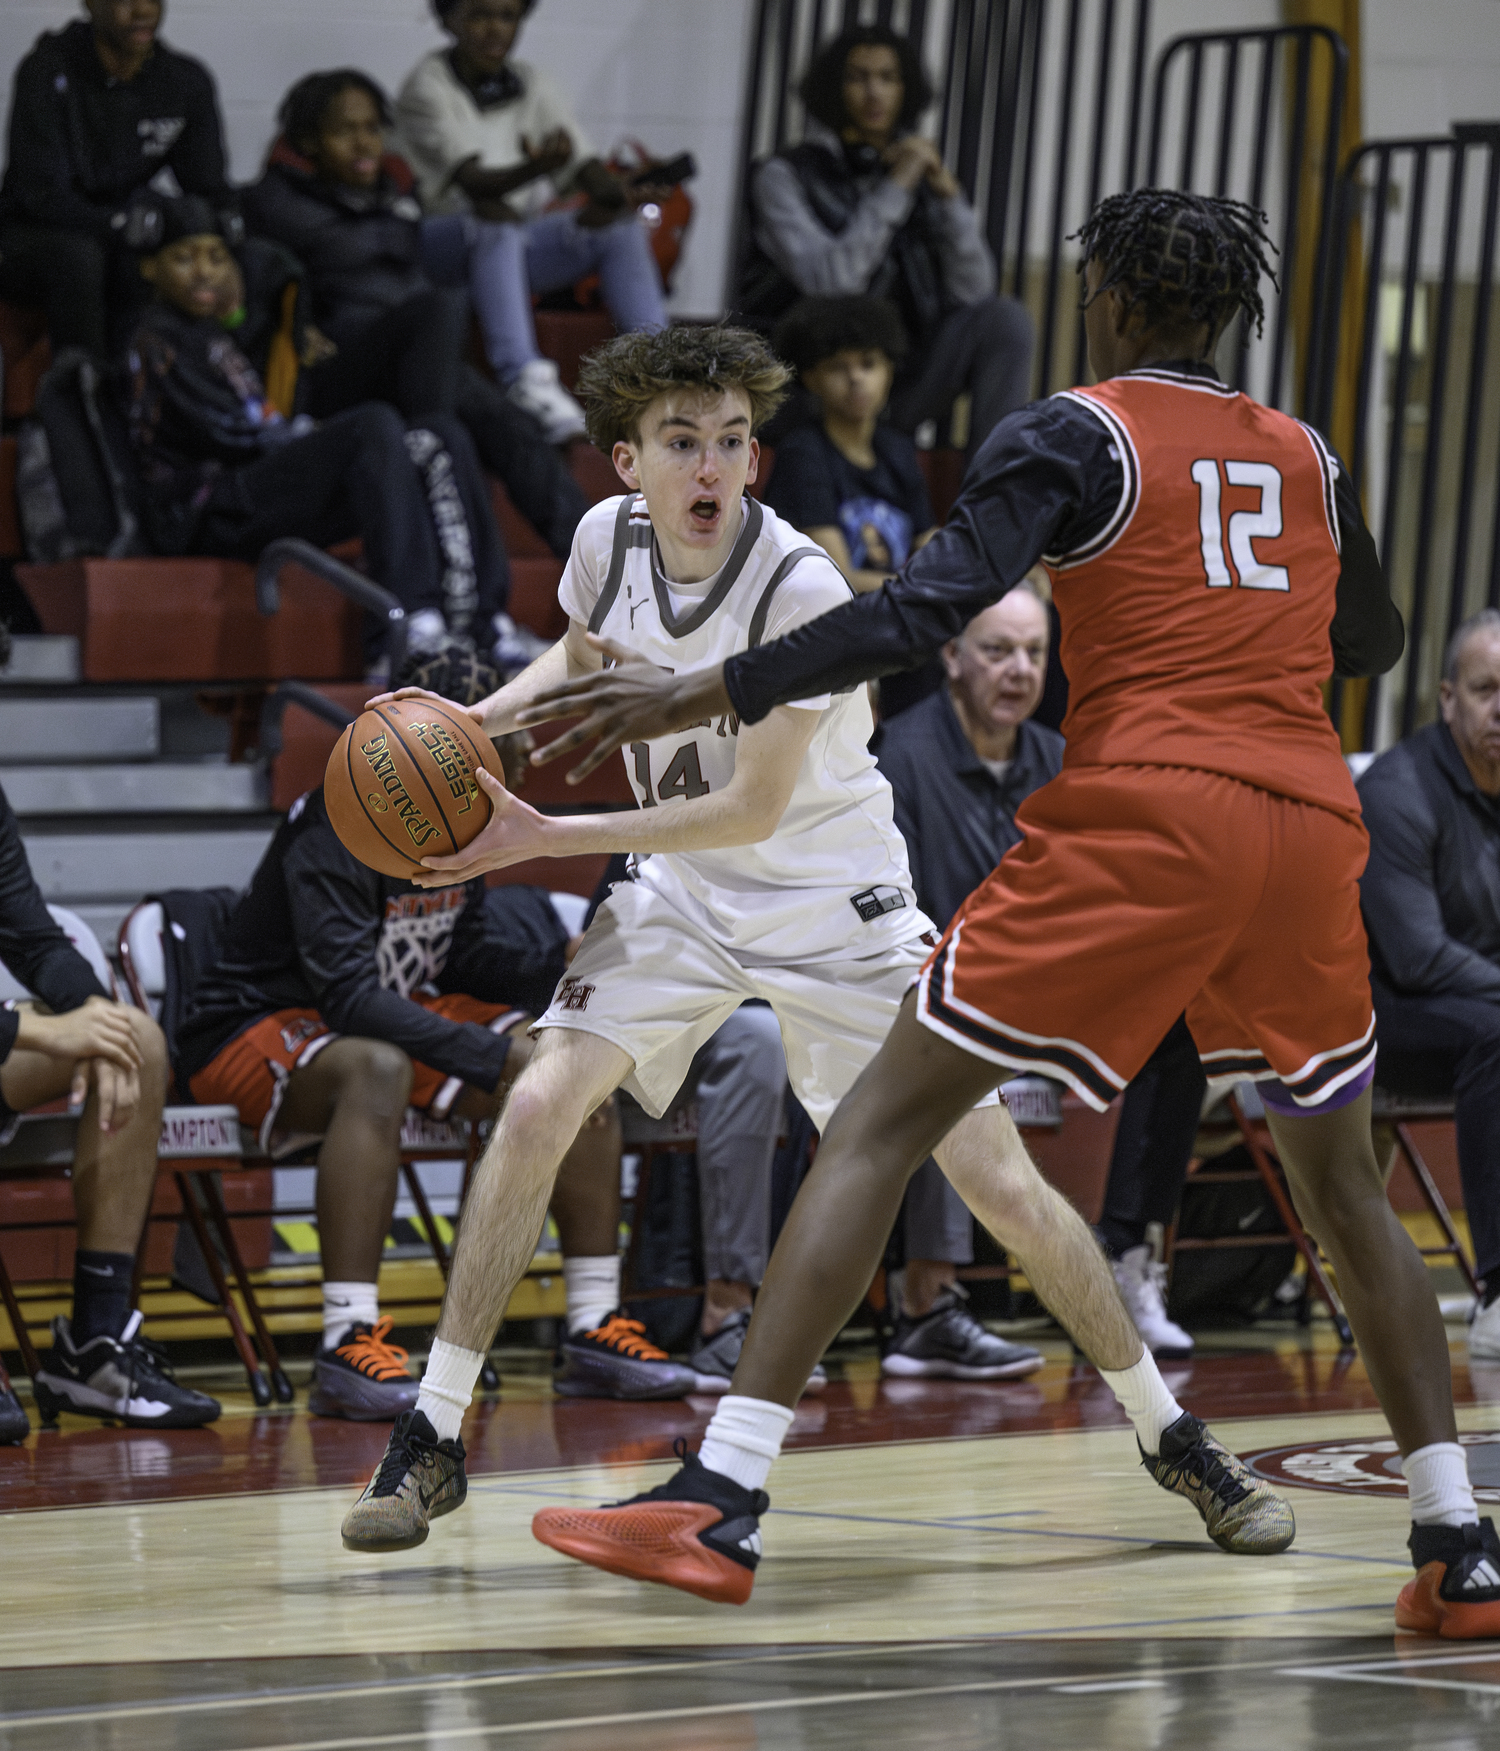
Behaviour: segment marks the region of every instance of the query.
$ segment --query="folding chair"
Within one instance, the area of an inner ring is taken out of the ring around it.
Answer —
[[[1472,1263],[1465,1252],[1447,1204],[1421,1152],[1410,1127],[1413,1121],[1428,1120],[1453,1122],[1454,1106],[1451,1099],[1404,1097],[1377,1085],[1373,1093],[1372,1120],[1391,1126],[1396,1144],[1396,1159],[1405,1162],[1424,1202],[1445,1236],[1445,1245],[1419,1248],[1424,1258],[1451,1256],[1476,1298],[1480,1290]]]

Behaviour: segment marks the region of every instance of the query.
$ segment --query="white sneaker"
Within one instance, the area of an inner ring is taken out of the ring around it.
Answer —
[[[561,444],[583,435],[587,429],[583,408],[560,384],[556,362],[549,359],[536,359],[525,365],[507,390],[508,399],[538,420],[548,444]]]
[[[1112,1264],[1113,1274],[1127,1309],[1148,1350],[1156,1357],[1187,1357],[1193,1354],[1194,1341],[1189,1334],[1167,1317],[1165,1303],[1166,1267],[1154,1259],[1150,1246],[1143,1244],[1128,1250]]]
[[[1471,1360],[1487,1362],[1500,1361],[1500,1298],[1478,1309],[1468,1331],[1468,1352]]]

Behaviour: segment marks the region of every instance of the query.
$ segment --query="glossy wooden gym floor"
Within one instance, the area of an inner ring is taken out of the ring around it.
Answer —
[[[573,1566],[530,1539],[530,1514],[546,1502],[622,1497],[664,1476],[674,1438],[701,1433],[711,1401],[645,1406],[554,1401],[536,1366],[518,1355],[499,1398],[471,1413],[471,1500],[418,1550],[381,1559],[342,1551],[338,1521],[384,1445],[385,1429],[321,1422],[300,1408],[261,1414],[229,1387],[224,1420],[209,1430],[160,1435],[70,1424],[0,1453],[0,1548],[6,1607],[0,1619],[0,1746],[36,1751],[311,1751],[518,1744],[572,1748],[864,1747],[1304,1748],[1491,1745],[1500,1726],[1500,1649],[1424,1642],[1392,1633],[1391,1604],[1405,1574],[1405,1506],[1397,1494],[1292,1490],[1300,1531],[1292,1552],[1262,1562],[1226,1557],[1207,1543],[1191,1510],[1156,1490],[1136,1464],[1132,1438],[1097,1376],[1048,1338],[1049,1367],[1030,1381],[1003,1386],[879,1381],[873,1356],[853,1353],[824,1399],[805,1402],[775,1479],[764,1562],[749,1606],[724,1609]],[[1192,1367],[1172,1367],[1175,1388],[1240,1453],[1384,1435],[1361,1363],[1338,1355],[1327,1332],[1281,1332],[1207,1339]],[[1500,1430],[1500,1371],[1469,1370],[1457,1326],[1452,1355],[1463,1431]],[[1500,1487],[1500,1448],[1474,1448],[1475,1476]]]

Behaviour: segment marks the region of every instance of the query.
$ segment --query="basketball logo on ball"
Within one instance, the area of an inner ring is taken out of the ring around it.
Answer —
[[[423,856],[448,856],[464,849],[487,823],[492,810],[476,778],[481,766],[503,781],[503,769],[491,741],[459,707],[428,698],[392,701],[368,710],[346,729],[332,753],[325,774],[325,801],[329,818],[342,843],[358,860],[388,876],[409,878],[421,872]]]

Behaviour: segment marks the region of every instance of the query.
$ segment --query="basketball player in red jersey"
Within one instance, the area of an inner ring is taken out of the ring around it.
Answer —
[[[919,663],[1043,559],[1054,579],[1070,698],[1063,772],[1018,811],[1025,837],[965,904],[932,956],[883,1047],[836,1112],[771,1261],[737,1371],[697,1457],[651,1495],[600,1511],[544,1510],[535,1528],[544,1541],[611,1571],[690,1584],[690,1564],[756,1563],[765,1480],[802,1382],[868,1285],[911,1172],[978,1096],[1016,1069],[1057,1076],[1102,1110],[1184,1009],[1210,1076],[1258,1079],[1300,1215],[1330,1256],[1370,1375],[1405,1460],[1416,1574],[1395,1607],[1399,1627],[1460,1638],[1500,1636],[1500,1544],[1491,1521],[1479,1522],[1454,1421],[1446,1336],[1425,1265],[1390,1208],[1371,1144],[1369,1090],[1376,1047],[1357,885],[1367,849],[1357,801],[1319,691],[1329,674],[1383,673],[1399,659],[1404,638],[1347,472],[1311,429],[1224,386],[1208,361],[1236,312],[1260,321],[1264,236],[1255,213],[1236,202],[1144,189],[1103,202],[1083,229],[1087,340],[1097,386],[1050,397],[1001,421],[976,458],[949,524],[887,585],[715,670],[669,675],[632,663],[559,688],[528,719],[587,713],[547,756],[600,737],[583,770],[617,746],[730,708],[755,723],[778,702],[844,686]]]

